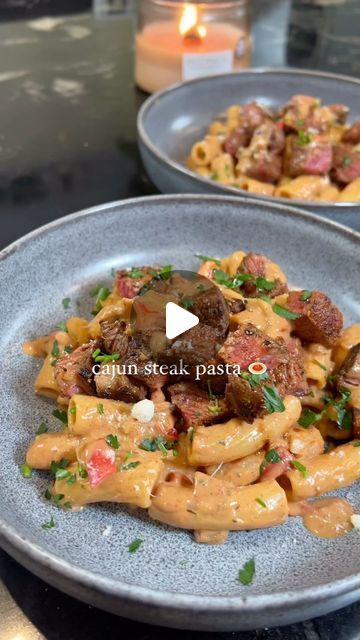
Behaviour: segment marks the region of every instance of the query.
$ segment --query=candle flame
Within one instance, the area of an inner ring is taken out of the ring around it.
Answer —
[[[184,4],[179,24],[179,31],[181,35],[185,38],[190,38],[196,40],[202,40],[206,35],[207,31],[205,26],[197,23],[199,22],[198,9],[196,5],[188,3]]]

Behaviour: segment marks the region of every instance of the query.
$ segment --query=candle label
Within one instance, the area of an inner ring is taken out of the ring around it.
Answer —
[[[234,71],[233,70],[233,51],[229,50],[208,53],[204,54],[183,54],[182,59],[182,80],[190,80],[196,78]]]

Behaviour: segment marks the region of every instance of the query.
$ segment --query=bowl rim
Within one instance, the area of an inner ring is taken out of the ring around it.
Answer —
[[[192,86],[221,78],[234,77],[234,82],[237,76],[259,75],[278,75],[293,74],[299,76],[305,76],[323,78],[335,81],[342,81],[353,84],[358,87],[360,93],[360,79],[350,76],[322,71],[316,71],[298,68],[286,67],[275,68],[269,67],[256,67],[239,71],[197,78],[184,82],[177,83],[165,89],[150,95],[140,107],[137,118],[137,128],[139,139],[145,146],[157,159],[160,163],[189,178],[207,187],[214,182],[197,174],[178,162],[174,160],[161,151],[148,134],[146,127],[146,118],[148,114],[158,101],[170,94],[179,91],[182,87]],[[240,188],[214,183],[225,195],[239,194],[240,196],[253,198],[258,200],[282,204],[288,202],[295,206],[316,207],[323,209],[334,207],[341,209],[359,207],[359,202],[333,202],[296,199],[289,199],[252,193]]]
[[[19,534],[14,526],[7,523],[0,514],[0,544],[21,563],[25,557],[32,571],[46,580],[42,570],[53,570],[56,578],[60,578],[96,591],[106,596],[120,598],[126,601],[183,611],[189,610],[201,612],[210,610],[217,611],[255,612],[265,608],[272,610],[282,609],[287,606],[307,604],[315,600],[321,601],[348,593],[360,588],[360,573],[312,587],[301,588],[287,592],[278,591],[270,594],[258,594],[230,596],[205,596],[158,590],[103,576],[99,573],[82,568],[62,558],[56,553],[44,550],[40,545]],[[265,208],[270,207],[285,216],[289,214],[312,224],[329,229],[355,243],[360,243],[360,233],[343,225],[306,211],[282,204],[277,204],[250,198],[245,198],[215,194],[171,194],[140,197],[115,201],[94,206],[57,219],[36,229],[16,240],[0,252],[0,264],[20,248],[39,236],[45,235],[51,230],[76,221],[81,218],[117,209],[120,216],[122,209],[141,204],[173,201],[198,202],[210,201],[237,206],[241,204]]]

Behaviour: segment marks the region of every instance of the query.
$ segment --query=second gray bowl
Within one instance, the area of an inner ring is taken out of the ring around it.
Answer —
[[[185,166],[186,158],[194,141],[201,139],[211,121],[231,104],[244,103],[257,100],[266,105],[274,107],[284,104],[295,94],[306,94],[318,96],[326,103],[344,103],[350,108],[350,122],[360,118],[360,80],[334,74],[293,69],[254,69],[252,70],[198,79],[173,87],[153,95],[143,104],[138,116],[138,130],[140,151],[148,174],[157,187],[164,193],[198,193],[238,195],[298,206],[360,230],[360,205],[349,203],[322,203],[262,196],[210,181],[194,173]]]

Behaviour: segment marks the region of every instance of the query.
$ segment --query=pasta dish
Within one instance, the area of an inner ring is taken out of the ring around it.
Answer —
[[[346,123],[349,110],[344,104],[322,105],[320,100],[312,96],[296,95],[278,111],[271,111],[257,102],[230,106],[224,114],[211,123],[204,138],[193,145],[187,161],[188,167],[201,176],[228,186],[239,188],[257,194],[293,199],[336,202],[360,202],[360,120],[351,125]]]
[[[198,543],[224,543],[229,532],[282,525],[290,515],[302,515],[305,525],[318,536],[333,537],[349,532],[360,518],[340,496],[311,500],[355,482],[360,476],[360,323],[343,329],[343,315],[326,294],[316,290],[290,290],[282,268],[263,255],[238,251],[222,259],[201,255],[198,275],[174,270],[171,265],[114,270],[113,289],[101,286],[90,293],[95,297],[92,320],[70,315],[73,304],[69,297],[63,300],[64,317],[47,335],[23,344],[25,353],[44,360],[35,382],[35,391],[58,402],[53,414],[62,430],[50,431],[46,420],[39,426],[21,469],[25,478],[30,478],[34,469],[51,472],[52,482],[44,497],[53,505],[73,513],[91,503],[109,501],[147,509],[150,517],[167,525],[192,530]],[[164,319],[155,304],[170,300],[198,317],[200,323],[171,340],[164,335]],[[53,518],[45,527],[54,526]]]

